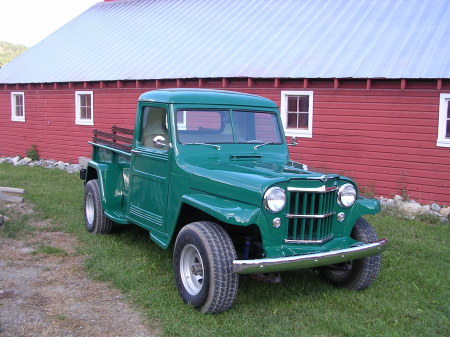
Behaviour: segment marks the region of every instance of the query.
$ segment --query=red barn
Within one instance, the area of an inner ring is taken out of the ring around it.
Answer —
[[[314,167],[337,172],[355,178],[364,193],[387,196],[405,194],[418,201],[450,205],[450,45],[447,40],[450,33],[450,2],[446,0],[409,0],[387,1],[357,0],[221,0],[215,1],[193,0],[120,0],[100,2],[20,56],[0,69],[0,156],[24,155],[35,143],[42,158],[76,162],[79,155],[90,155],[89,141],[94,128],[109,129],[113,124],[133,128],[136,100],[141,93],[157,88],[181,87],[235,90],[265,96],[279,103],[287,136],[299,136],[299,146],[290,149],[293,159]]]

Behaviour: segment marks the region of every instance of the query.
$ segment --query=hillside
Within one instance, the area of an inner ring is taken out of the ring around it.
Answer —
[[[0,67],[4,66],[7,63],[28,49],[29,48],[23,45],[18,45],[6,42],[4,42],[0,41]]]

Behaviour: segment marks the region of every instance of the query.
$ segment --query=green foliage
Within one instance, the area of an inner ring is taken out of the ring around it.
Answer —
[[[31,149],[27,151],[26,156],[34,161],[38,161],[40,158],[38,151],[35,144],[33,144]]]
[[[83,244],[80,248],[80,253],[90,255],[85,266],[92,277],[111,283],[125,293],[150,321],[158,323],[165,336],[343,336],[450,336],[450,326],[448,315],[450,308],[448,282],[450,278],[449,259],[450,226],[430,224],[416,220],[410,220],[384,214],[366,217],[377,230],[380,237],[387,237],[390,241],[388,249],[384,252],[381,273],[372,286],[365,291],[355,292],[336,288],[322,281],[316,271],[310,270],[282,273],[282,284],[274,285],[261,283],[247,277],[242,277],[236,302],[230,310],[220,315],[203,315],[183,303],[178,295],[173,276],[171,249],[163,250],[150,240],[148,232],[136,226],[115,226],[111,235],[90,235],[84,230],[82,201],[82,183],[77,177],[58,170],[49,170],[38,167],[18,167],[0,163],[0,185],[26,188],[25,198],[34,203],[45,216],[64,226],[66,230],[76,233]]]
[[[13,59],[28,49],[29,48],[23,45],[18,45],[0,41],[0,67],[4,66],[6,64]]]

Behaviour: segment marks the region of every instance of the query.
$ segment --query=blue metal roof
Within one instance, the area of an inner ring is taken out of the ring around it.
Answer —
[[[28,83],[144,79],[234,77],[275,78],[450,78],[450,0],[184,0],[120,0],[98,3],[14,60],[0,69],[0,83]]]

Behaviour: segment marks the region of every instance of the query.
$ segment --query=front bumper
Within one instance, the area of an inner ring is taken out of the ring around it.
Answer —
[[[324,252],[301,255],[295,256],[275,258],[269,258],[249,260],[233,260],[233,272],[239,274],[255,274],[293,270],[310,268],[335,264],[379,254],[386,249],[387,239],[383,239],[373,242],[365,243],[348,248]]]

